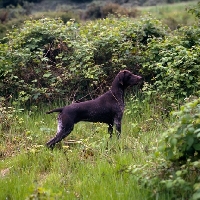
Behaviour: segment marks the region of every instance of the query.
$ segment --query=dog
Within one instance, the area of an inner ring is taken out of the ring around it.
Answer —
[[[119,72],[112,83],[110,90],[93,100],[77,103],[73,103],[67,106],[61,108],[57,108],[46,113],[49,114],[54,112],[58,112],[59,114],[57,119],[58,121],[57,133],[55,137],[46,143],[47,147],[53,149],[56,143],[60,142],[63,139],[70,134],[73,129],[74,125],[80,121],[99,122],[108,124],[108,133],[110,134],[110,138],[112,138],[113,129],[113,125],[117,126],[116,127],[117,132],[117,136],[119,139],[121,132],[121,122],[124,110],[125,105],[124,104],[124,95],[125,89],[129,86],[138,85],[141,81],[143,77],[132,74],[129,70],[124,70]]]

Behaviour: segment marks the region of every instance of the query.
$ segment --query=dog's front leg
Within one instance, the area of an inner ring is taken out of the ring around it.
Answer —
[[[121,117],[117,117],[116,119],[115,117],[114,123],[116,127],[117,135],[118,140],[119,139],[121,132]]]
[[[119,124],[116,124],[117,138],[119,139],[121,134],[121,123],[117,123]]]

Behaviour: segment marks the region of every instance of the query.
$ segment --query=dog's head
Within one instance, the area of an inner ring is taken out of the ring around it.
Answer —
[[[131,73],[131,72],[127,70],[122,70],[124,71],[120,71],[118,74],[118,79],[120,84],[125,87],[136,85],[140,83],[141,83],[142,79],[142,77],[140,76],[135,75]]]

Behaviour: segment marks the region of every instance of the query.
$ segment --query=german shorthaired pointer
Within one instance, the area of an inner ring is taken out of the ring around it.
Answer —
[[[97,98],[96,99],[78,103],[73,103],[70,105],[60,108],[55,109],[46,113],[49,114],[55,112],[59,112],[58,119],[58,125],[57,132],[56,136],[47,143],[47,147],[51,148],[53,149],[56,143],[60,142],[64,138],[73,130],[74,124],[80,121],[99,122],[108,124],[108,131],[110,135],[110,139],[112,137],[113,129],[114,124],[118,133],[118,139],[121,132],[121,122],[123,114],[124,108],[124,93],[125,89],[129,86],[137,85],[141,81],[142,77],[132,74],[129,70],[124,70],[119,72],[112,83],[111,89],[102,95]]]

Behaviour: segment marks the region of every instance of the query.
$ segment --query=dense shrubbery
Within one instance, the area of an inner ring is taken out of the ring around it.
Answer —
[[[175,121],[166,132],[162,136],[158,150],[155,151],[155,154],[151,155],[148,160],[146,165],[142,166],[134,166],[130,167],[131,171],[137,176],[140,183],[154,189],[156,195],[164,191],[168,191],[172,199],[191,199],[195,200],[199,199],[200,195],[200,185],[199,172],[200,160],[199,161],[200,146],[200,98],[197,98],[188,103],[181,107],[180,111],[172,113],[175,118]]]
[[[200,63],[199,59],[200,55],[200,42],[198,38],[200,37],[200,31],[199,26],[195,25],[191,27],[183,27],[178,30],[173,32],[163,39],[152,39],[150,43],[148,44],[148,48],[145,52],[145,62],[143,65],[143,72],[148,74],[152,73],[153,84],[152,93],[158,93],[162,95],[158,97],[170,102],[183,97],[187,97],[190,95],[195,94],[200,86],[199,77],[199,69]]]
[[[52,64],[45,55],[50,54],[53,48],[57,49],[54,51],[59,51],[62,45],[60,42],[65,39],[71,40],[71,38],[68,39],[67,36],[71,37],[70,32],[71,31],[70,26],[65,26],[61,20],[45,20],[33,21],[27,21],[24,26],[20,31],[16,30],[9,34],[7,43],[1,45],[1,57],[3,58],[1,61],[1,67],[2,91],[4,96],[7,96],[8,94],[13,95],[20,100],[25,102],[28,100],[33,99],[37,100],[40,95],[47,95],[46,97],[48,98],[48,93],[51,92],[52,85],[55,84],[54,87],[55,89],[60,80],[58,76],[62,74],[62,68],[59,72],[59,66],[55,65],[52,58]],[[53,70],[56,73],[54,77],[51,78]],[[70,34],[66,34],[67,31]],[[50,47],[44,46],[49,45]],[[61,93],[63,91],[58,91]]]
[[[90,21],[83,24],[79,24],[71,20],[66,23],[59,19],[51,19],[29,20],[25,22],[22,28],[18,29],[17,28],[10,32],[0,45],[0,75],[2,95],[7,98],[12,96],[14,100],[19,102],[44,101],[54,100],[57,98],[73,98],[78,99],[86,94],[90,93],[90,97],[104,91],[102,85],[109,85],[115,73],[124,68],[130,69],[134,73],[140,73],[145,79],[147,83],[143,89],[144,93],[164,102],[165,107],[170,106],[170,103],[175,102],[191,95],[198,95],[200,83],[199,80],[199,45],[200,30],[199,26],[184,27],[172,32],[158,20],[149,17],[136,20],[122,16],[109,16],[108,18],[95,21]],[[90,90],[97,92],[91,95]]]
[[[144,13],[149,12],[156,17],[161,20],[166,24],[173,30],[177,28],[177,26],[184,25],[182,24],[188,25],[194,23],[194,17],[189,17],[187,11],[186,13],[185,7],[195,3],[188,2],[184,4],[179,3],[175,5],[167,4],[163,6],[149,7],[148,8],[144,7],[136,8],[134,4],[142,4],[142,2],[136,1],[132,2],[131,4],[127,4],[128,2],[123,0],[107,2],[108,1],[96,1],[81,3],[69,1],[53,1],[43,0],[40,4],[31,2],[23,1],[20,0],[20,4],[17,4],[17,6],[10,5],[5,8],[0,8],[0,39],[4,37],[8,31],[12,30],[12,26],[19,27],[23,24],[24,20],[31,19],[40,19],[46,17],[55,19],[59,17],[65,22],[72,18],[78,20],[92,20],[106,17],[110,14],[118,14],[125,15],[131,17],[138,17]],[[154,2],[151,0],[146,2],[146,5],[153,4],[161,3],[157,1]],[[162,3],[169,3],[164,0]],[[196,12],[195,9],[192,11]]]
[[[5,39],[7,43],[1,44],[1,50],[0,54],[2,58],[0,62],[1,70],[1,85],[3,97],[11,95],[21,101],[35,100],[44,99],[42,100],[58,97],[63,97],[67,94],[71,94],[75,95],[76,90],[88,93],[88,86],[95,88],[104,83],[105,80],[110,78],[122,68],[128,68],[135,73],[138,73],[140,64],[140,51],[146,46],[148,38],[157,37],[162,37],[166,34],[166,30],[159,21],[149,18],[140,20],[136,22],[129,18],[123,17],[109,17],[109,18],[92,22],[89,22],[84,25],[80,26],[72,21],[70,21],[65,24],[60,20],[54,20],[46,19],[27,21],[21,29],[14,29]]]
[[[200,157],[200,139],[199,141],[200,135],[200,98],[195,100],[194,100],[184,106],[181,107],[180,111],[172,113],[178,119],[176,123],[164,134],[163,135],[164,141],[164,145],[161,145],[161,149],[164,153],[167,160],[176,161],[183,163],[188,159],[192,159],[193,161],[197,161]]]

